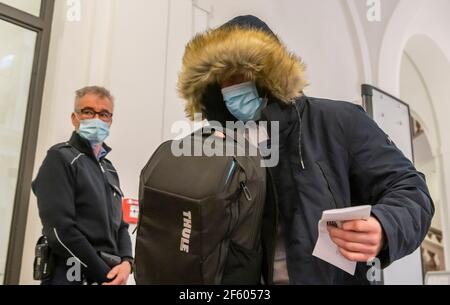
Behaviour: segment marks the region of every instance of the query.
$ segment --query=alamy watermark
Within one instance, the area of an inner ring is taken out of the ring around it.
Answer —
[[[177,157],[197,157],[204,156],[209,157],[216,156],[239,157],[248,156],[252,157],[261,156],[261,167],[274,167],[278,165],[279,161],[279,122],[234,122],[230,121],[224,126],[219,122],[213,121],[209,121],[207,126],[195,131],[189,123],[185,121],[176,121],[171,128],[171,132],[178,135],[191,134],[191,135],[178,140],[173,141],[171,147],[172,154]],[[201,122],[201,114],[197,114],[195,118],[197,122]]]
[[[66,273],[66,277],[69,283],[70,282],[81,282],[82,280],[81,268],[81,264],[80,260],[74,257],[70,257],[66,262],[66,266],[69,267]]]
[[[68,259],[66,264],[68,268],[66,275],[68,282],[82,282],[82,276],[81,263],[76,257],[72,257]],[[366,274],[366,278],[369,282],[374,284],[381,283],[382,279],[382,272],[381,263],[378,258],[373,258],[366,263],[369,268]]]
[[[77,22],[81,21],[81,0],[67,0],[67,16],[66,14],[67,21],[72,22]]]
[[[368,8],[366,17],[369,22],[381,22],[381,0],[367,0],[367,6]]]
[[[367,262],[367,266],[370,267],[367,272],[366,275],[367,280],[371,283],[380,283],[382,279],[382,274],[381,263],[379,259],[378,258],[374,258],[368,261]]]

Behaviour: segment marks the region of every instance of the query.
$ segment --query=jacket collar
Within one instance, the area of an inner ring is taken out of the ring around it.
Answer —
[[[302,117],[307,103],[307,96],[302,96],[295,101],[295,104],[289,105],[283,105],[279,103],[275,102],[270,103],[263,111],[262,114],[263,120],[269,122],[279,122],[280,134],[290,129],[299,119],[296,113],[296,107],[297,107]]]
[[[303,96],[298,98],[293,105],[289,105],[283,106],[278,103],[271,103],[263,112],[263,118],[269,122],[279,122],[279,133],[272,134],[272,130],[268,133],[273,137],[270,140],[270,145],[279,145],[280,149],[289,143],[288,139],[295,127],[298,128],[298,153],[299,161],[303,170],[305,170],[305,165],[303,149],[302,132],[303,115],[308,101],[307,96]],[[270,129],[271,124],[267,125]]]
[[[91,157],[95,160],[97,160],[94,154],[93,150],[89,141],[81,137],[78,133],[74,131],[69,141],[70,146],[71,145],[80,152],[86,154],[86,155]],[[109,153],[112,149],[104,143],[103,142],[103,147],[106,151],[108,155]],[[103,159],[106,157],[106,154],[105,156],[100,159]]]

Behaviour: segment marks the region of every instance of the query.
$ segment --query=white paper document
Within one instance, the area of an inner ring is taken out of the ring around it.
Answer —
[[[371,215],[371,205],[366,206],[362,206],[340,209],[324,211],[318,225],[319,233],[319,237],[313,252],[313,256],[323,260],[343,270],[352,275],[355,275],[356,266],[356,262],[352,262],[344,257],[339,251],[337,246],[331,239],[326,225],[330,222],[334,222],[339,228],[341,223],[341,222],[355,220],[367,220]]]

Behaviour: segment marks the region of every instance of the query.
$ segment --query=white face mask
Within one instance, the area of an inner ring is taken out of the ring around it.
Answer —
[[[227,108],[234,117],[240,121],[246,122],[251,121],[256,121],[260,119],[262,109],[264,108],[264,100],[260,98],[257,90],[255,82],[247,82],[222,89],[222,93],[224,98],[225,103]]]
[[[99,144],[103,143],[110,133],[110,128],[109,124],[97,118],[93,118],[95,119],[80,120],[80,127],[78,133],[80,136],[89,141],[93,144]]]

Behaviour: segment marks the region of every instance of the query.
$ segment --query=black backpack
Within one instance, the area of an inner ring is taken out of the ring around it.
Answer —
[[[261,233],[263,214],[266,196],[266,169],[260,166],[261,156],[248,156],[248,149],[244,156],[175,156],[172,147],[186,148],[186,142],[190,145],[204,145],[213,133],[200,130],[182,141],[169,141],[159,147],[141,173],[140,182],[140,210],[136,244],[135,263],[135,278],[137,284],[221,284],[230,285],[259,284],[261,280],[263,253],[261,242]],[[212,144],[217,150],[233,147],[234,151],[242,148],[234,139],[215,137]]]

